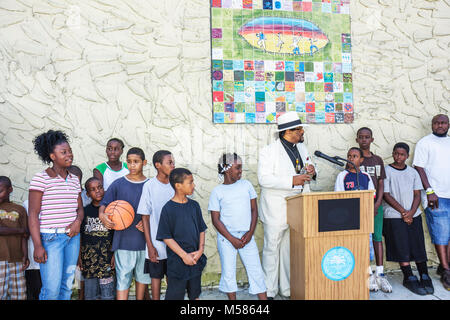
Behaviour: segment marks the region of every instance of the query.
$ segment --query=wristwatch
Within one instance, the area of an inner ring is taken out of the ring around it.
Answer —
[[[426,189],[426,193],[427,195],[434,194],[434,190],[430,187]]]

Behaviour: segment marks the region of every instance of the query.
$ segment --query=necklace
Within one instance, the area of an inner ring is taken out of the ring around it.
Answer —
[[[288,152],[296,159],[295,170],[297,174],[299,174],[301,169],[301,165],[299,163],[299,159],[290,149],[288,145],[287,146],[283,140],[280,140],[283,145]]]

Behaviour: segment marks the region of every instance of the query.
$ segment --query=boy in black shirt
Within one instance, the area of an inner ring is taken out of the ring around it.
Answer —
[[[165,297],[166,300],[183,300],[186,290],[190,300],[197,300],[201,292],[201,275],[206,263],[207,257],[203,254],[205,241],[205,231],[207,227],[203,219],[200,207],[197,202],[186,197],[188,195],[192,195],[195,187],[192,174],[189,170],[182,168],[176,168],[170,173],[169,180],[171,185],[175,191],[175,195],[162,209],[156,239],[164,242],[167,246],[167,265],[168,285]]]
[[[102,183],[98,178],[92,177],[86,181],[85,186],[88,195],[93,201],[84,208],[85,215],[80,229],[81,237],[80,257],[79,262],[80,268],[85,279],[85,284],[84,288],[85,294],[85,300],[114,300],[115,293],[114,276],[114,256],[111,250],[113,235],[113,230],[107,229],[99,219],[99,213],[100,201],[103,199],[104,191]]]

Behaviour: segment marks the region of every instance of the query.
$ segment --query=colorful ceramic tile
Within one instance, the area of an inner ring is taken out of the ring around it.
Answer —
[[[354,117],[350,17],[349,12],[350,0],[211,0],[211,77],[214,123],[274,123],[279,115],[287,111],[296,111],[303,120],[309,123],[351,123]]]

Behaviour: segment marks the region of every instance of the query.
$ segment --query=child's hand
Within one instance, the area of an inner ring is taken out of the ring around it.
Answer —
[[[159,263],[158,257],[158,253],[155,247],[148,247],[148,250],[149,260],[154,263]]]
[[[190,253],[193,257],[196,263],[199,260],[203,253],[203,251],[201,250],[197,250],[199,251],[195,251]]]
[[[77,262],[77,266],[80,270],[81,272],[83,270],[81,258],[79,255]]]
[[[115,269],[115,257],[113,253],[111,260],[110,265],[111,263],[111,269]]]
[[[47,254],[43,246],[35,246],[33,255],[35,262],[40,263],[46,263],[47,259]]]
[[[196,264],[196,261],[193,256],[192,253],[186,253],[183,257],[183,262],[187,265],[192,266]]]
[[[243,248],[245,244],[241,241],[243,240],[233,237],[231,237],[233,238],[229,240],[236,250],[237,249]]]
[[[68,231],[67,235],[71,238],[79,234],[80,230],[80,228],[81,224],[79,220],[75,220],[75,221],[71,223],[67,228],[66,226],[66,230],[68,230]]]
[[[113,229],[115,225],[109,218],[109,217],[111,214],[104,213],[100,213],[99,216],[99,218],[100,220],[107,229]]]
[[[142,220],[140,221],[139,221],[137,225],[136,226],[136,227],[140,232],[144,232],[144,229]]]
[[[241,239],[241,241],[243,245],[243,247],[248,244],[251,240],[253,235],[254,234],[249,231],[245,233]]]
[[[24,256],[22,259],[22,266],[21,271],[25,271],[28,267],[30,263],[30,262],[27,256]]]
[[[413,212],[409,210],[406,211],[402,213],[402,217],[403,221],[409,225],[412,223],[413,219],[414,212]]]

